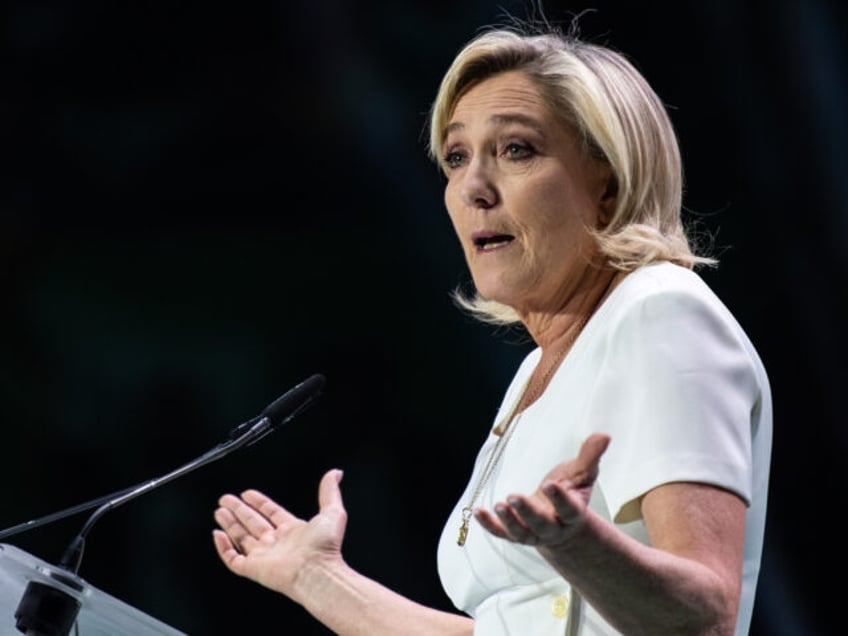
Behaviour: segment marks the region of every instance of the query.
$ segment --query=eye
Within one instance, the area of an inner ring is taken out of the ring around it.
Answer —
[[[508,159],[517,160],[528,159],[536,154],[535,148],[531,144],[514,142],[506,145],[504,151],[504,153]]]
[[[461,166],[465,159],[465,155],[463,152],[456,150],[451,150],[444,155],[443,160],[444,165],[449,169],[455,169]]]

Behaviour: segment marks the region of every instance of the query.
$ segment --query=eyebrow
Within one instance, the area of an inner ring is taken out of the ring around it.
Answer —
[[[506,113],[504,114],[496,114],[489,118],[489,123],[497,125],[502,125],[512,123],[516,123],[521,124],[530,128],[542,135],[543,129],[537,119],[520,113]],[[445,127],[444,136],[446,137],[452,132],[464,129],[466,124],[459,122],[454,122]]]

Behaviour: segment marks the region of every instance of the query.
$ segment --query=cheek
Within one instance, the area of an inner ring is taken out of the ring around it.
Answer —
[[[460,206],[454,191],[448,186],[446,186],[444,194],[444,202],[447,213],[455,230],[459,235],[460,227]]]
[[[585,250],[584,242],[588,236],[585,224],[585,215],[580,205],[570,197],[564,196],[562,190],[552,189],[538,191],[540,195],[528,208],[535,211],[531,217],[523,218],[516,225],[527,238],[528,258],[536,262],[548,263],[569,260]]]
[[[578,186],[559,183],[548,183],[546,187],[542,186],[537,189],[536,203],[539,211],[540,223],[549,230],[584,233],[586,225],[593,227],[597,221],[596,212],[592,210],[591,201],[583,191]]]

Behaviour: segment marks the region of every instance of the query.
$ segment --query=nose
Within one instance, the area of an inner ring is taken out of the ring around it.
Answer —
[[[467,207],[485,209],[493,207],[498,202],[498,193],[489,171],[484,161],[475,158],[470,162],[465,171],[461,187],[461,193],[463,201]]]

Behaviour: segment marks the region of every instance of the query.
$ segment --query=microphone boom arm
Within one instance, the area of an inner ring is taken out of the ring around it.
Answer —
[[[76,577],[81,561],[87,536],[95,522],[106,513],[130,500],[203,466],[223,457],[244,446],[255,443],[279,426],[291,420],[314,402],[322,390],[325,380],[323,375],[315,374],[291,389],[269,405],[260,415],[237,426],[230,431],[228,439],[195,459],[166,474],[131,487],[68,509],[0,531],[0,538],[42,525],[94,507],[99,506],[86,522],[80,532],[71,542],[63,554],[59,566],[67,575],[68,581]],[[30,581],[15,614],[17,630],[28,634],[33,633],[68,634],[80,610],[80,602],[64,592],[34,581]]]
[[[271,430],[271,419],[267,416],[263,416],[245,432],[235,439],[223,442],[207,452],[166,474],[152,479],[124,491],[105,502],[91,515],[77,536],[68,547],[58,565],[74,573],[78,572],[85,544],[85,540],[92,526],[107,512],[145,493],[212,462],[222,458],[234,451],[263,437]]]

